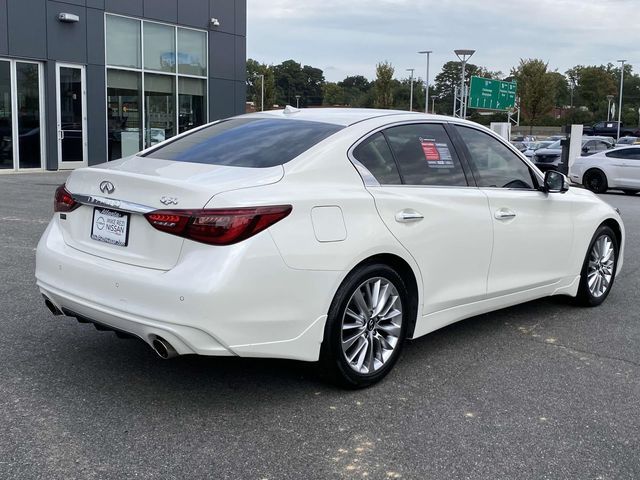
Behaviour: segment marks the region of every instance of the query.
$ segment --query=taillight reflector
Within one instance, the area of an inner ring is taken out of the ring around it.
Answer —
[[[289,215],[292,209],[292,205],[281,205],[277,206],[249,207],[224,209],[180,210],[156,210],[144,215],[153,227],[161,231],[211,245],[230,245],[246,239],[260,232]]]
[[[56,189],[54,199],[54,212],[70,212],[74,210],[80,206],[80,204],[74,200],[72,195],[66,188],[65,184],[62,184]]]

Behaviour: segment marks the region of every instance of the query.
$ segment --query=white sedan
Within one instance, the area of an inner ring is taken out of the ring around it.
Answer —
[[[454,118],[393,111],[338,109],[287,109],[281,111],[250,114],[208,124],[124,159],[74,171],[55,194],[55,213],[37,248],[36,279],[49,309],[118,333],[142,338],[163,358],[186,354],[284,358],[320,362],[322,372],[342,385],[359,388],[381,380],[393,367],[406,341],[472,316],[551,295],[573,296],[581,305],[596,306],[606,299],[623,262],[624,226],[618,212],[585,189],[570,189],[563,174],[548,171],[545,177],[510,144],[483,126]],[[554,245],[542,255],[531,254],[543,245]]]
[[[602,152],[586,157],[578,157],[571,166],[570,177],[573,182],[583,185],[590,190],[596,193],[603,193],[610,189],[619,189],[630,195],[634,195],[640,191],[640,146],[628,146]]]

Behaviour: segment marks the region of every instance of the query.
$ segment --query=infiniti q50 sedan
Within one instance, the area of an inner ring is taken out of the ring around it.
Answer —
[[[586,307],[598,305],[607,298],[623,260],[624,226],[619,214],[589,191],[570,187],[562,174],[552,171],[544,175],[514,147],[484,127],[459,119],[405,112],[344,109],[286,110],[251,114],[215,122],[183,134],[130,157],[74,171],[55,194],[54,215],[37,248],[36,282],[50,311],[143,339],[163,358],[186,354],[284,358],[318,362],[322,373],[347,387],[365,387],[383,378],[395,364],[406,340],[416,338],[464,318],[550,295],[568,295]],[[555,247],[541,255],[533,254],[545,243]]]

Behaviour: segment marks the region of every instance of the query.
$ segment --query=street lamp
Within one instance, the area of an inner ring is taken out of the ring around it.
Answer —
[[[264,111],[264,74],[260,74],[259,76],[261,77],[261,111]]]
[[[426,51],[419,51],[418,54],[425,54],[426,56],[426,76],[425,99],[425,113],[428,113],[429,90],[429,71],[430,57],[430,53],[432,53],[432,51],[428,51],[424,50]]]
[[[412,110],[413,104],[413,77],[415,69],[411,68],[405,69],[410,72],[410,111],[414,111]]]
[[[462,118],[466,118],[466,114],[467,104],[466,100],[465,77],[465,70],[466,64],[468,60],[475,52],[475,50],[469,49],[458,49],[453,51],[461,62],[461,96],[460,113]]]
[[[300,95],[295,95],[296,101],[296,108],[299,108],[299,103]]]
[[[608,102],[607,119],[607,121],[610,121],[611,111],[611,102],[613,101],[614,97],[613,95],[607,95],[606,97]]]
[[[622,59],[616,61],[621,63],[620,72],[621,77],[620,81],[619,104],[618,114],[617,135],[618,142],[620,138],[621,118],[622,108],[623,90],[624,70],[624,64],[627,60]]]

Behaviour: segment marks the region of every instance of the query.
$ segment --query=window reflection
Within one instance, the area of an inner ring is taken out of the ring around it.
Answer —
[[[175,28],[170,26],[158,24],[150,22],[144,22],[144,57],[145,69],[169,72],[175,72]]]
[[[109,70],[107,77],[108,117],[108,159],[112,160],[134,154],[142,149],[141,113],[140,109],[141,87],[141,74],[136,72],[113,70]]]
[[[41,164],[41,147],[40,114],[39,69],[37,64],[25,63],[16,63],[17,109],[19,144],[19,168],[39,168]]]
[[[145,74],[145,145],[149,147],[167,139],[175,134],[175,78],[172,76],[153,74]]]
[[[204,80],[189,78],[179,78],[179,133],[183,132],[205,123],[206,113],[206,97],[205,93],[206,87],[206,81]]]
[[[11,95],[10,62],[6,61],[0,61],[0,169],[13,169],[12,124]]]
[[[140,21],[133,19],[109,15],[108,14],[106,22],[106,43],[107,63],[110,65],[134,68],[141,68],[141,44]]]
[[[178,72],[184,74],[202,76],[206,76],[206,60],[207,56],[206,41],[206,34],[203,32],[179,28],[178,31]]]

